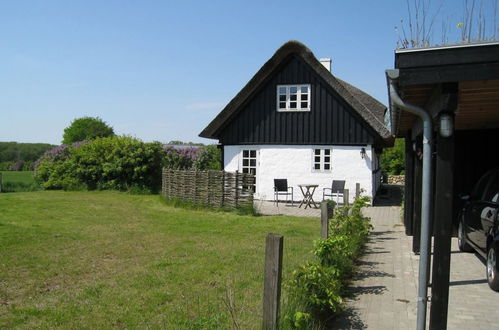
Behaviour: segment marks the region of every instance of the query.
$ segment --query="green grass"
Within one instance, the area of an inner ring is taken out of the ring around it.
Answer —
[[[261,327],[261,310],[265,235],[270,232],[284,234],[284,279],[289,278],[291,271],[311,257],[312,241],[317,238],[320,227],[318,219],[279,216],[273,217],[259,217],[241,216],[229,213],[177,209],[167,205],[156,195],[133,195],[115,192],[78,192],[45,191],[41,192],[0,194],[0,328],[170,328],[174,329],[230,328],[235,321],[241,329],[257,329]]]
[[[32,171],[0,171],[2,175],[1,190],[3,192],[18,192],[38,190],[38,187],[35,182]]]
[[[2,173],[4,183],[10,182],[15,183],[19,183],[30,184],[34,183],[33,172],[31,171],[0,171],[0,173]]]

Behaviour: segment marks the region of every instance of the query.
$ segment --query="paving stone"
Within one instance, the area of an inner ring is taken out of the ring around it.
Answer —
[[[418,279],[419,256],[412,254],[412,237],[406,236],[400,221],[400,207],[371,207],[364,210],[365,215],[371,217],[374,228],[350,288],[355,295],[346,301],[347,311],[336,321],[335,329],[416,329],[417,307],[416,303]],[[478,256],[472,253],[463,253],[458,250],[457,240],[453,237],[452,245],[448,321],[448,329],[499,329],[499,294],[489,289],[485,276],[485,266]],[[356,315],[356,318],[349,318],[348,315]],[[426,316],[429,320],[429,308]]]

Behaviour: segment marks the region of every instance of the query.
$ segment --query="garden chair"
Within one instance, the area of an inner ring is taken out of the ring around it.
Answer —
[[[279,197],[281,195],[285,195],[286,197],[286,204],[288,201],[288,196],[291,196],[291,203],[293,206],[293,187],[288,187],[288,184],[287,179],[274,179],[274,201],[277,205],[278,207]]]
[[[336,197],[336,202],[338,205],[339,201],[339,197],[341,197],[344,205],[345,201],[344,198],[345,180],[334,180],[333,179],[331,188],[323,188],[323,199],[324,201],[326,197],[330,197],[332,198]],[[331,193],[326,193],[329,191]]]

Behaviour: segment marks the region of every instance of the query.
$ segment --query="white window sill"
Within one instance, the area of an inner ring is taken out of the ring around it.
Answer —
[[[290,110],[282,109],[277,109],[277,112],[309,112],[312,110],[308,109],[294,109]]]

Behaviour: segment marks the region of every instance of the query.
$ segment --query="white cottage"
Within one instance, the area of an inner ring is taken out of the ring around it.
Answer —
[[[297,184],[318,184],[314,197],[315,202],[322,200],[323,188],[331,187],[332,180],[345,180],[347,189],[354,193],[357,182],[368,196],[375,196],[380,182],[379,156],[383,148],[393,143],[390,132],[384,125],[385,106],[364,92],[332,75],[329,58],[318,60],[306,46],[296,41],[289,41],[279,48],[247,84],[200,134],[201,137],[218,139],[222,147],[224,170],[256,173],[255,199],[273,200],[274,196],[274,179],[287,179],[289,186],[294,187],[294,200],[299,202],[303,198]]]

